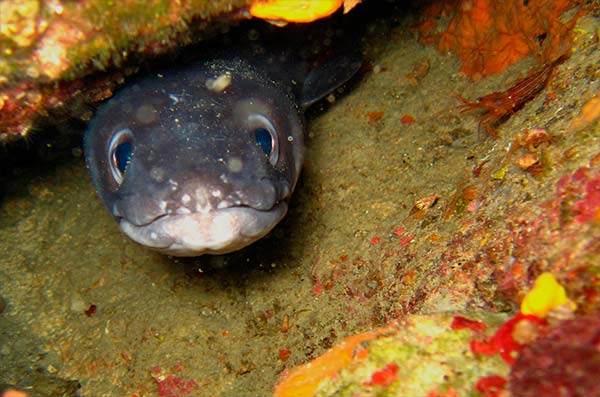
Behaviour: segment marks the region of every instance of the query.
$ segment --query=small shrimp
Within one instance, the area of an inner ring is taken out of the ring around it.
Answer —
[[[524,106],[524,104],[533,99],[549,82],[554,67],[565,60],[568,56],[564,55],[548,64],[519,81],[505,91],[492,93],[479,98],[474,103],[457,94],[456,95],[459,100],[463,102],[459,107],[461,113],[471,113],[479,111],[485,111],[478,119],[479,123],[479,131],[483,127],[491,137],[496,138],[498,135],[494,128],[495,124],[513,114]]]

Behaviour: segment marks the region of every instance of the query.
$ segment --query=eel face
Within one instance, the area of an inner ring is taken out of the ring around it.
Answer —
[[[125,234],[142,245],[176,256],[191,256],[227,253],[244,247],[267,234],[286,213],[290,196],[298,179],[303,159],[303,106],[326,94],[349,78],[356,70],[357,64],[349,65],[339,78],[321,79],[319,73],[313,73],[309,87],[296,88],[296,73],[282,79],[280,71],[274,75],[239,57],[233,59],[219,58],[179,67],[133,81],[100,107],[85,134],[84,147],[88,167],[95,187],[104,204]],[[310,98],[303,98],[303,92],[310,92]]]

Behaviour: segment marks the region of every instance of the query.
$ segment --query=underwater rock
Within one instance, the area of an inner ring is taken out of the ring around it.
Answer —
[[[275,397],[340,397],[362,395],[395,396],[415,396],[466,395],[471,392],[483,374],[493,374],[499,377],[505,377],[509,367],[496,355],[477,355],[469,348],[473,337],[481,337],[507,319],[505,314],[481,312],[465,312],[407,316],[382,328],[348,337],[342,342],[310,362],[284,373],[274,392]]]
[[[124,66],[137,64],[136,58],[160,54],[178,46],[189,44],[205,38],[242,17],[240,13],[251,1],[247,0],[210,1],[198,0],[183,3],[169,0],[149,3],[141,1],[109,2],[98,0],[84,2],[26,1],[9,0],[0,3],[0,40],[3,50],[0,57],[0,140],[5,141],[28,134],[36,117],[47,115],[48,110],[68,104],[79,98],[86,104],[108,98],[123,73],[109,73],[99,78],[83,81],[86,76],[102,71],[118,70]],[[133,72],[125,70],[125,75]]]
[[[186,45],[197,43],[225,31],[239,20],[255,17],[264,18],[272,22],[279,21],[307,22],[330,15],[343,5],[341,0],[319,1],[317,6],[311,1],[293,2],[279,0],[263,1],[241,0],[212,1],[196,0],[185,2],[169,0],[148,3],[143,1],[105,2],[101,0],[81,2],[62,2],[51,0],[7,0],[0,3],[0,111],[0,141],[4,142],[28,135],[38,118],[45,117],[55,108],[64,108],[69,115],[89,122],[90,112],[85,110],[85,106],[108,98],[125,76],[132,74],[143,60]],[[346,0],[343,4],[345,13],[355,6],[359,0]]]

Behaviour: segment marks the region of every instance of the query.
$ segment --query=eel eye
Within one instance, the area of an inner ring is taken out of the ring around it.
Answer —
[[[279,157],[279,145],[277,132],[272,122],[267,117],[262,114],[251,114],[248,118],[251,131],[253,132],[255,141],[258,146],[264,153],[268,159],[271,165],[275,166],[277,164]]]
[[[117,131],[111,138],[108,149],[108,153],[109,165],[112,177],[119,186],[123,183],[125,173],[132,159],[133,153],[133,134],[131,130],[127,128]]]
[[[266,155],[269,156],[272,152],[273,139],[269,131],[265,128],[260,127],[255,129],[255,134],[256,142]]]

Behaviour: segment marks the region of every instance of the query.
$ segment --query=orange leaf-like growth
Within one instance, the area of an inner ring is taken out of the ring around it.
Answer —
[[[435,44],[440,51],[450,51],[456,54],[462,62],[461,71],[475,80],[488,75],[501,72],[508,66],[529,55],[536,55],[542,63],[547,63],[557,58],[568,50],[571,40],[571,32],[579,13],[566,23],[558,19],[563,13],[579,4],[581,0],[507,0],[503,1],[489,0],[440,0],[429,6],[425,13],[425,18],[420,27],[421,43],[426,44]],[[448,26],[441,33],[436,30],[439,17],[449,16]]]
[[[308,363],[295,368],[292,372],[284,376],[274,389],[274,397],[309,397],[314,395],[321,381],[335,374],[352,363],[354,359],[359,359],[357,351],[361,353],[360,344],[376,338],[390,332],[392,328],[391,326],[377,329],[373,331],[347,337],[342,342],[318,357]],[[360,355],[364,357],[364,352]]]

